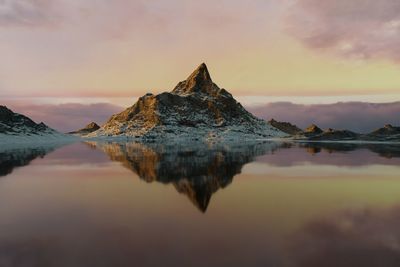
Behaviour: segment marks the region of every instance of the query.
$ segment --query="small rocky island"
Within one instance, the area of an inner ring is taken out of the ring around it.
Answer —
[[[97,123],[93,122],[91,122],[83,128],[76,131],[70,132],[68,134],[76,135],[79,136],[86,135],[93,132],[98,130],[100,127]]]
[[[177,139],[203,140],[222,139],[236,140],[284,137],[288,135],[265,121],[256,117],[244,109],[242,105],[235,100],[229,92],[218,87],[212,80],[206,65],[203,63],[185,80],[181,82],[170,92],[166,92],[156,95],[149,93],[141,97],[135,104],[119,114],[113,115],[99,130],[83,136],[92,138],[101,137],[128,137],[142,140]]]
[[[378,142],[400,142],[400,127],[396,127],[389,124],[370,133],[358,133],[348,130],[338,130],[330,128],[326,130],[323,130],[314,124],[311,125],[304,130],[302,130],[297,126],[287,122],[280,122],[273,119],[270,122],[270,124],[284,132],[291,135],[291,139],[297,140],[308,141],[355,141]]]

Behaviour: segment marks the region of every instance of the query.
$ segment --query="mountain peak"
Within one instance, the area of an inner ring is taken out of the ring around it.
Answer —
[[[323,132],[322,129],[320,129],[317,125],[314,124],[310,125],[310,126],[306,128],[305,132],[308,133],[319,134]]]
[[[212,80],[207,67],[205,63],[200,64],[197,69],[188,77],[187,81],[198,81],[196,82],[207,81],[212,82]]]
[[[196,93],[203,93],[212,95],[216,94],[219,90],[218,86],[215,85],[212,80],[207,67],[205,63],[200,64],[186,80],[179,83],[172,92],[172,93],[176,94],[181,95]]]

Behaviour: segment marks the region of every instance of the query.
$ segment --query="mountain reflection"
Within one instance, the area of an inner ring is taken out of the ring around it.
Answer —
[[[352,143],[333,143],[315,142],[293,143],[287,142],[275,147],[273,151],[262,156],[258,157],[257,161],[273,166],[284,167],[288,167],[306,164],[318,165],[322,165],[354,167],[364,166],[373,164],[398,166],[400,163],[400,144],[394,144]]]
[[[18,167],[22,167],[28,165],[35,159],[39,157],[42,158],[47,154],[62,146],[61,144],[50,144],[48,145],[19,147],[15,148],[4,148],[0,149],[0,176],[5,176],[12,173],[13,170]]]
[[[299,145],[309,150],[310,153],[318,153],[324,150],[331,153],[338,152],[349,152],[361,149],[366,149],[377,154],[382,157],[387,158],[400,158],[400,144],[385,144],[367,143],[363,144],[351,143],[300,143]]]
[[[257,142],[241,144],[206,144],[201,142],[185,144],[166,144],[152,143],[148,144],[132,143],[92,142],[86,142],[89,146],[98,148],[108,154],[111,160],[121,162],[124,166],[133,171],[143,180],[150,183],[155,181],[167,184],[172,184],[178,192],[187,195],[191,201],[200,211],[205,212],[209,204],[212,195],[221,188],[224,188],[231,183],[234,176],[240,173],[243,166],[247,163],[254,161],[257,156],[262,155],[280,145],[277,143]]]

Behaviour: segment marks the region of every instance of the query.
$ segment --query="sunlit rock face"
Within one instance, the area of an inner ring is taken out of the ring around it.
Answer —
[[[103,150],[112,160],[121,162],[126,167],[132,170],[142,179],[147,182],[160,182],[166,184],[173,184],[177,191],[186,195],[196,207],[204,213],[207,209],[212,195],[221,188],[224,188],[232,182],[234,176],[240,173],[244,164],[251,162],[258,156],[273,150],[279,144],[273,143],[254,142],[250,144],[208,144],[201,142],[183,144],[179,143],[164,144],[158,143],[142,144],[136,143],[89,142],[90,146]]]
[[[91,122],[83,128],[76,131],[70,132],[68,133],[71,134],[80,136],[82,135],[86,135],[95,131],[99,129],[100,127],[97,123],[93,122]]]
[[[166,92],[156,95],[150,93],[143,96],[133,106],[118,114],[112,116],[108,122],[97,131],[87,137],[116,136],[125,136],[149,139],[169,139],[174,138],[203,139],[226,138],[230,139],[280,137],[288,135],[264,121],[257,118],[244,109],[242,105],[235,100],[229,92],[220,88],[213,82],[204,62],[185,80],[181,82],[170,92]]]

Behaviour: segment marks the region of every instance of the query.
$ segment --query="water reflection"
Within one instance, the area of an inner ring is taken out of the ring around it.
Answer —
[[[314,220],[308,223],[297,232],[290,241],[290,249],[292,252],[291,260],[295,263],[293,266],[315,267],[320,266],[334,267],[338,266],[345,267],[362,266],[366,267],[371,266],[400,266],[400,230],[398,226],[400,221],[400,207],[394,207],[385,210],[377,209],[366,209],[351,211],[347,211]]]
[[[65,145],[64,143],[51,143],[46,145],[36,145],[32,144],[32,145],[12,147],[0,148],[0,176],[5,176],[11,174],[15,168],[29,165],[34,159],[39,158],[43,158],[47,154]]]
[[[337,166],[360,166],[370,164],[386,164],[393,165],[400,164],[400,146],[392,145],[325,143],[292,143],[259,141],[261,142],[228,143],[208,144],[199,142],[191,143],[146,143],[86,142],[91,148],[96,148],[106,153],[111,160],[121,162],[123,166],[133,171],[143,180],[149,183],[156,182],[173,185],[179,193],[185,194],[200,211],[205,212],[210,202],[212,195],[220,189],[224,188],[231,183],[235,175],[240,174],[244,165],[255,161],[275,166],[290,166],[307,163],[318,164],[329,164]],[[332,155],[339,153],[337,157]]]
[[[190,200],[200,211],[205,212],[209,204],[212,195],[221,188],[224,188],[230,184],[234,176],[240,173],[243,166],[247,163],[254,161],[256,157],[264,154],[274,149],[281,144],[266,142],[258,142],[242,144],[207,144],[199,142],[193,143],[179,144],[173,143],[169,144],[151,143],[147,144],[133,143],[91,142],[86,142],[90,147],[94,147],[103,151],[109,156],[111,160],[120,162],[127,168],[133,171],[143,180],[149,183],[156,182],[173,185],[179,193],[187,195]]]
[[[400,162],[398,146],[360,145],[346,144],[258,142],[235,144],[207,144],[201,143],[179,144],[90,142],[85,144],[78,143],[61,148],[40,160],[31,160],[43,156],[57,147],[2,150],[0,170],[9,174],[10,179],[0,179],[0,266],[170,266],[344,266],[400,266],[400,234],[398,227],[400,220],[400,182],[397,178]],[[178,192],[186,195],[203,214],[176,193],[174,188],[144,184],[132,171],[144,181],[173,185]],[[272,169],[277,172],[246,172],[261,165],[263,170]],[[11,173],[10,169],[26,164],[30,166]],[[219,190],[218,196],[207,210],[211,197]],[[222,193],[220,189],[230,185],[235,178],[235,183]],[[329,173],[331,179],[320,178],[323,173]],[[308,178],[309,172],[316,173],[312,180]]]
[[[282,143],[282,144],[269,153],[267,153],[257,159],[258,162],[261,162],[269,165],[281,167],[287,167],[307,164],[316,165],[327,165],[339,167],[356,167],[372,165],[389,165],[396,166],[400,165],[400,144],[382,144],[330,143]]]

